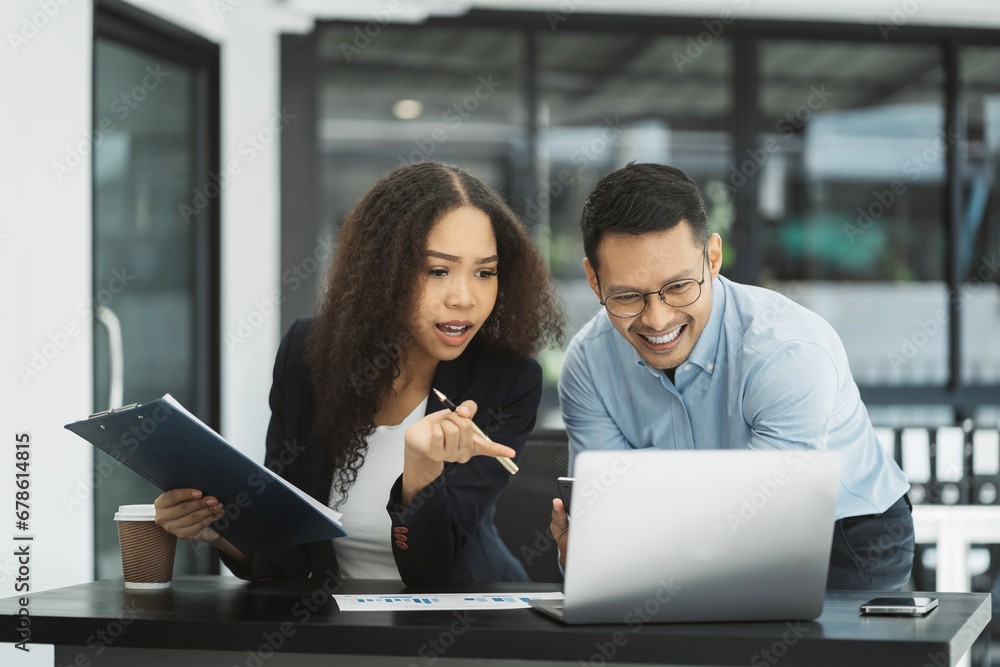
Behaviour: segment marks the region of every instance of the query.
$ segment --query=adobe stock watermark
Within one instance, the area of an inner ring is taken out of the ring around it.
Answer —
[[[901,337],[901,343],[898,349],[887,354],[887,358],[893,371],[908,363],[941,332],[946,330],[950,317],[949,304],[963,302],[983,287],[978,283],[966,283],[950,291],[947,304],[939,309],[930,318],[921,320],[918,325],[919,329],[910,335]],[[984,256],[976,274],[982,283],[993,281],[1000,273],[1000,265],[995,254],[988,258]]]
[[[637,267],[634,279],[639,283],[663,280],[664,276],[660,273],[664,267],[673,268],[666,248],[655,248],[648,254],[644,265]],[[782,316],[797,305],[792,299],[798,292],[798,288],[791,286],[786,291],[786,298],[776,301],[774,306],[761,313],[758,318],[764,326],[772,326],[778,323]]]
[[[967,645],[971,647],[984,631],[988,637],[990,630],[989,626],[994,617],[992,613],[992,603],[979,606],[968,622],[964,623],[955,635],[952,641],[953,646]],[[920,667],[945,667],[954,663],[942,652],[928,653],[926,653],[928,662]],[[952,660],[961,656],[952,656]]]
[[[608,467],[602,471],[597,478],[586,480],[577,479],[574,484],[579,490],[574,492],[573,516],[578,517],[584,513],[587,507],[592,505],[630,469],[633,464],[632,459],[619,452]]]
[[[920,667],[948,667],[952,664],[945,653],[942,652],[926,653],[927,661]]]
[[[458,466],[445,463],[443,472],[436,479],[419,491],[411,502],[399,515],[405,518],[410,517],[416,512],[429,500],[434,496],[434,494],[446,484],[446,480],[458,471]]]
[[[604,127],[598,136],[574,149],[570,156],[570,161],[574,168],[567,167],[561,170],[555,178],[549,180],[533,199],[525,198],[525,215],[530,220],[535,221],[550,207],[553,200],[561,196],[565,188],[575,183],[586,169],[616,143],[623,131],[630,127],[621,123],[620,116],[616,115],[613,119],[609,116],[604,119]]]
[[[108,307],[116,296],[123,292],[136,277],[128,272],[125,266],[118,270],[111,270],[112,275],[105,287],[98,291],[95,299],[87,299],[79,303],[76,310],[77,317],[68,321],[63,327],[47,335],[47,341],[29,351],[29,361],[18,365],[17,370],[23,386],[27,387],[31,380],[40,376],[72,342],[76,338],[81,334],[92,320],[96,303],[101,306]]]
[[[775,131],[787,139],[803,128],[810,118],[826,104],[835,93],[826,89],[826,83],[818,85],[811,85],[805,102],[787,113],[777,120],[774,126]],[[746,149],[747,158],[738,165],[734,164],[730,166],[731,173],[726,187],[732,194],[741,187],[766,164],[770,157],[780,149],[778,141],[769,135],[758,149]]]
[[[547,11],[545,17],[553,33],[559,24],[564,22],[582,6],[586,3],[586,0],[561,0],[558,7],[558,11]]]
[[[289,294],[298,290],[306,280],[323,269],[335,246],[329,239],[321,238],[315,247],[313,253],[282,272],[281,281],[285,287],[273,290],[268,296],[254,300],[249,312],[238,317],[233,329],[224,333],[223,338],[228,350],[233,351],[252,337],[255,332],[280,310],[280,306],[287,298]]]
[[[983,627],[988,635],[989,625],[993,617],[990,604],[986,604],[977,609],[970,619],[960,628],[953,639],[953,646],[966,644],[971,646],[980,635]],[[959,656],[953,656],[950,660],[948,654],[941,651],[925,653],[927,661],[918,667],[950,667]]]
[[[855,548],[856,559],[854,565],[862,577],[867,577],[876,564],[892,550],[896,548],[900,541],[913,531],[912,524],[906,525],[899,521],[883,523],[884,532],[876,538],[869,538],[867,544],[860,548]]]
[[[408,348],[413,342],[413,337],[405,330],[398,333],[396,341],[379,343],[378,350],[373,356],[359,357],[353,358],[347,372],[348,381],[358,397],[364,396],[373,386],[375,381],[394,364],[400,361]]]
[[[245,0],[212,0],[212,7],[220,21],[223,21],[227,19],[228,15],[245,5]]]
[[[473,91],[460,102],[456,102],[446,111],[442,115],[442,120],[449,125],[449,129],[439,126],[434,128],[428,136],[414,139],[415,150],[411,151],[408,156],[398,155],[399,165],[404,166],[417,164],[434,155],[439,145],[448,141],[449,131],[455,131],[486,101],[503,85],[501,81],[495,81],[492,73],[485,76],[479,76],[477,80],[478,84]]]
[[[212,7],[219,19],[224,20],[227,14],[230,14],[243,5],[244,0],[212,0]]]
[[[84,138],[66,147],[63,162],[53,161],[51,165],[53,173],[60,183],[79,166],[86,163],[93,150],[109,135],[116,131],[117,126],[110,116],[104,116],[91,131],[83,130],[82,133]],[[110,109],[120,122],[125,120],[172,74],[163,70],[160,64],[146,66],[143,77],[137,84],[114,99],[110,105]]]
[[[894,3],[893,2],[891,14],[886,18],[879,21],[877,25],[884,41],[889,41],[890,35],[899,30],[901,26],[907,23],[921,8],[925,4],[927,0],[902,0]]]
[[[534,532],[534,542],[527,544],[522,544],[519,549],[520,556],[528,568],[537,559],[541,558],[549,552],[557,543],[555,539],[550,532],[543,533],[541,529],[536,528]]]
[[[40,0],[37,4],[39,11],[35,11],[29,16],[22,17],[17,32],[11,31],[7,33],[8,40],[15,55],[42,31],[60,12],[63,6],[67,5],[73,0]]]
[[[309,595],[304,595],[290,609],[291,618],[299,624],[305,624],[311,619],[312,615],[320,611],[329,601],[339,588],[341,581],[330,569],[325,572],[326,576],[321,584],[315,587]],[[266,631],[261,633],[262,642],[255,647],[247,649],[245,658],[242,664],[246,667],[261,667],[279,651],[287,640],[297,633],[297,625],[291,621],[282,621],[274,631]]]
[[[418,649],[417,654],[422,659],[424,664],[429,666],[435,664],[439,658],[443,657],[456,642],[458,638],[465,634],[478,619],[470,615],[468,611],[453,611],[454,620],[447,629],[441,631],[436,637],[429,640]],[[410,663],[409,667],[421,667],[416,663]]]
[[[240,175],[244,167],[254,161],[259,154],[268,148],[276,138],[298,115],[289,113],[284,107],[280,110],[274,110],[269,120],[256,132],[247,136],[237,147],[237,152],[241,159],[231,159],[227,161],[221,173],[210,172],[206,183],[193,189],[190,203],[184,201],[178,205],[178,210],[185,223],[190,224],[191,219],[206,209],[211,201],[217,198],[233,179]]]
[[[66,664],[83,666],[93,664],[92,659],[100,656],[119,639],[138,617],[138,610],[135,600],[126,600],[122,606],[122,612],[115,618],[109,621],[104,627],[97,630],[88,636],[83,644],[89,649],[90,657],[87,650],[79,652],[72,661]]]
[[[255,470],[246,480],[246,487],[252,491],[253,495],[245,491],[241,491],[233,498],[222,504],[224,499],[219,499],[224,515],[211,524],[214,528],[223,531],[227,529],[232,521],[237,520],[244,510],[250,507],[256,498],[265,492],[270,484],[276,483],[271,476],[261,470]],[[294,442],[283,441],[281,451],[267,462],[270,470],[281,476],[285,468],[298,458],[307,448]]]
[[[902,195],[909,189],[902,179],[894,179],[885,190],[873,190],[873,200],[866,206],[858,206],[856,223],[844,223],[843,228],[850,243],[854,244],[856,239],[873,227],[876,222],[887,214]],[[901,168],[904,174],[908,176],[910,183],[914,183],[926,172],[932,168],[937,160],[941,159],[948,149],[960,139],[960,134],[947,130],[941,132],[927,148],[919,154],[912,156],[904,162]]]
[[[739,508],[736,512],[727,512],[726,520],[733,534],[738,534],[739,530],[749,524],[758,514],[779,492],[782,487],[788,484],[790,479],[789,472],[793,473],[801,471],[807,462],[813,458],[815,454],[809,450],[804,449],[788,452],[783,461],[792,470],[779,469],[775,470],[770,479],[756,482],[757,490],[740,499]]]
[[[250,507],[256,499],[267,490],[268,486],[276,484],[272,476],[259,470],[255,470],[245,480],[245,488],[252,491],[254,495],[242,490],[232,498],[218,498],[223,515],[208,526],[214,530],[226,530],[233,521],[237,520],[244,510]],[[268,452],[268,458],[265,462],[266,467],[277,476],[287,479],[284,474],[287,468],[300,457],[307,448],[294,440],[283,440],[277,453]],[[197,554],[211,550],[210,542],[190,539],[182,541]]]
[[[133,452],[153,434],[174,412],[170,406],[164,403],[152,410],[148,419],[140,416],[130,428],[121,434],[118,441],[122,449],[110,455],[120,463],[124,463],[124,455]],[[93,466],[92,474],[85,478],[77,478],[71,494],[65,491],[59,495],[65,511],[69,514],[81,506],[90,507],[90,499],[95,489],[99,488],[117,470],[108,460],[102,460]]]
[[[372,41],[380,35],[384,27],[388,26],[395,16],[403,10],[403,5],[396,0],[390,0],[384,9],[372,11],[371,15],[373,20],[361,26],[355,26],[353,32],[353,38],[351,42],[339,41],[339,48],[347,63],[351,63],[354,58],[370,45]]]
[[[8,552],[0,563],[0,584],[5,584],[12,579],[12,577],[18,573],[18,564],[16,560],[13,556],[13,552]]]
[[[770,327],[778,325],[787,313],[798,305],[794,299],[799,293],[799,288],[794,285],[790,285],[784,292],[785,299],[776,300],[773,305],[761,313],[757,318],[763,326]]]
[[[633,635],[639,633],[645,624],[650,622],[659,614],[663,607],[673,599],[683,587],[671,577],[667,580],[659,579],[657,590],[641,604],[637,605],[624,616],[623,622]],[[623,629],[613,632],[608,642],[594,642],[595,652],[586,660],[580,659],[579,664],[583,667],[603,667],[614,660],[619,653],[629,642],[629,636]]]
[[[694,63],[723,33],[726,27],[734,21],[736,17],[734,11],[726,9],[721,11],[717,19],[706,19],[701,22],[705,29],[694,36],[687,36],[687,45],[683,53],[676,50],[672,53],[672,59],[679,73],[683,73],[685,67]],[[731,0],[738,10],[744,10],[748,8],[751,0]]]
[[[100,488],[105,481],[116,471],[114,467],[108,460],[103,460],[94,464],[90,475],[85,478],[78,477],[71,493],[63,491],[60,495],[60,500],[67,512],[71,512],[80,506],[89,501],[93,494],[95,489]]]
[[[788,652],[791,647],[795,646],[811,628],[803,626],[801,621],[789,621],[785,623],[786,629],[780,639],[775,640],[771,645],[763,649],[751,657],[750,663],[751,667],[770,667],[777,664]]]

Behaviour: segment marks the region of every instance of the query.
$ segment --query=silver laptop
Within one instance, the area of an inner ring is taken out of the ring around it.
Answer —
[[[583,452],[576,458],[563,600],[535,600],[532,606],[569,624],[731,621],[802,620],[818,618],[823,608],[841,466],[838,452],[721,450],[703,451],[621,450]]]

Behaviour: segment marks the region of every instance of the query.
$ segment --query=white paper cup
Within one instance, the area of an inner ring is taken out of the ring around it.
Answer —
[[[155,508],[153,504],[120,506],[114,518],[118,524],[118,528],[125,585],[127,589],[161,589],[170,587],[176,547],[176,537],[155,524]]]

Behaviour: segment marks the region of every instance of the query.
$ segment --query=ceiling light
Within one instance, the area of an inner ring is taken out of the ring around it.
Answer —
[[[423,112],[423,105],[420,101],[411,99],[403,99],[396,102],[393,107],[393,115],[399,119],[406,120],[414,119],[420,116]]]

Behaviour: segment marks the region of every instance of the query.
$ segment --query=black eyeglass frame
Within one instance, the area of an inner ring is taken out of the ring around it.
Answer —
[[[638,294],[642,296],[643,300],[643,307],[635,315],[617,315],[608,308],[608,313],[621,319],[629,319],[640,316],[644,312],[648,305],[648,296],[655,294],[659,295],[661,302],[673,308],[681,308],[689,306],[695,303],[701,296],[703,285],[706,280],[705,273],[705,267],[707,260],[707,241],[703,249],[702,274],[701,279],[697,281],[687,278],[671,281],[664,284],[657,290],[646,293],[630,290],[615,293],[610,295],[605,300],[598,300],[601,305],[607,308],[607,301],[617,296],[628,294]],[[698,285],[698,294],[693,300],[686,304],[680,305],[675,305],[668,303],[664,297],[664,290],[670,286],[675,284],[690,281]],[[595,276],[597,276],[598,287],[600,290],[600,280],[595,271]]]

